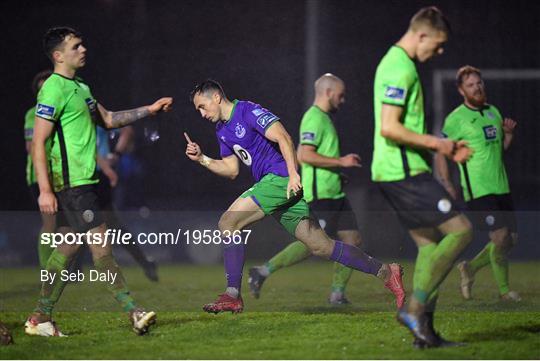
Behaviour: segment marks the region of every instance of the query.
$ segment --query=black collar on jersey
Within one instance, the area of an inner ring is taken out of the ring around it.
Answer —
[[[475,108],[470,107],[465,103],[462,104],[468,109],[472,111],[476,111],[480,113],[483,117],[484,115],[484,110],[486,110],[490,108],[490,105],[486,103],[481,107],[477,109]]]

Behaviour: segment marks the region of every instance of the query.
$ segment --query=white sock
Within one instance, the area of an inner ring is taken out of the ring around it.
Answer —
[[[235,287],[227,287],[226,290],[226,294],[234,298],[238,298],[239,294],[239,289]]]
[[[268,277],[270,274],[269,268],[265,265],[257,267],[257,269],[260,275],[264,277]]]

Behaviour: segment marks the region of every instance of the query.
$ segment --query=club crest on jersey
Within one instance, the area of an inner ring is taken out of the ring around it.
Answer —
[[[252,110],[252,113],[256,116],[258,117],[259,116],[264,113],[265,113],[265,110],[260,108],[255,108],[257,109]]]
[[[495,126],[491,126],[491,125],[489,126],[484,126],[483,129],[486,141],[487,140],[491,140],[496,139],[497,135],[497,129]]]
[[[404,100],[406,95],[406,89],[398,88],[400,87],[387,86],[385,90],[384,96],[387,98],[397,100]]]
[[[279,119],[277,116],[269,112],[267,112],[259,117],[257,120],[257,122],[262,128],[266,128],[272,121]]]
[[[90,111],[91,112],[95,112],[97,107],[96,104],[97,102],[92,98],[86,98],[85,101]]]
[[[55,107],[46,105],[44,104],[38,103],[37,107],[36,108],[36,115],[43,118],[48,119],[53,117],[55,111]]]
[[[235,134],[237,138],[242,138],[244,137],[246,133],[246,129],[241,125],[243,124],[237,123],[237,125],[235,127]]]
[[[315,139],[315,133],[313,132],[302,132],[301,140],[304,141],[314,141]]]
[[[490,112],[492,111],[487,111],[486,114],[489,119],[495,119],[495,117],[494,113]]]

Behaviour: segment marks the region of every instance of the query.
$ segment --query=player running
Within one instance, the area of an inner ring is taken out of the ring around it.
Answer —
[[[310,217],[308,205],[302,197],[302,183],[297,170],[296,155],[292,140],[277,116],[259,105],[248,101],[228,100],[220,84],[212,80],[208,80],[195,87],[191,94],[191,99],[202,117],[216,124],[216,133],[220,147],[221,159],[213,159],[203,154],[202,149],[185,134],[187,141],[186,156],[218,175],[232,179],[238,175],[239,167],[238,158],[249,167],[256,183],[233,202],[227,211],[221,216],[218,226],[224,236],[238,231],[268,215],[274,216],[289,233],[305,244],[315,255],[327,258],[366,273],[379,274],[381,278],[389,279],[389,287],[399,300],[403,294],[400,267],[388,268],[356,247],[337,240],[330,239],[315,220]],[[244,309],[240,290],[245,254],[244,244],[231,244],[224,246],[224,262],[227,281],[226,291],[215,301],[202,307],[207,312],[218,313],[223,311],[240,312]]]
[[[298,151],[298,158],[301,163],[304,198],[325,232],[334,239],[338,239],[347,244],[359,247],[362,242],[353,210],[343,190],[341,176],[339,172],[340,168],[360,167],[360,158],[358,154],[348,154],[341,157],[338,136],[330,115],[336,112],[345,101],[345,83],[333,74],[324,74],[315,83],[315,98],[314,103],[303,116],[300,127],[300,145]],[[249,269],[249,282],[250,292],[255,298],[259,298],[261,288],[263,283],[271,274],[284,267],[288,267],[308,258],[311,254],[309,248],[300,241],[295,241],[263,265]],[[345,288],[352,274],[352,269],[336,262],[334,266],[334,273],[329,303],[333,305],[341,305],[350,303],[345,296]],[[383,264],[382,269],[399,268],[397,264]],[[403,305],[405,294],[403,293],[397,300],[398,308]],[[391,273],[385,271],[372,275],[382,277]],[[388,286],[392,284],[390,280],[381,278]]]
[[[115,275],[114,280],[107,284],[114,297],[128,314],[134,331],[143,335],[155,321],[155,312],[146,312],[136,304],[130,294],[120,270],[113,257],[110,243],[102,244],[106,227],[99,209],[95,186],[98,181],[95,177],[96,159],[96,123],[108,128],[122,127],[147,116],[169,110],[173,98],[161,98],[152,105],[119,112],[108,111],[94,99],[87,84],[75,75],[86,63],[86,49],[82,43],[82,35],[76,30],[64,26],[47,30],[43,42],[45,52],[54,64],[54,72],[45,82],[38,95],[32,149],[32,156],[40,192],[38,201],[41,212],[54,215],[58,210],[57,227],[68,226],[71,232],[91,233],[94,244],[89,244],[95,267],[101,273]],[[47,262],[48,281],[43,282],[38,305],[25,324],[25,332],[30,335],[51,336],[63,336],[51,318],[53,308],[60,297],[66,283],[60,274],[67,269],[80,245],[63,243],[54,250]],[[50,156],[47,155],[45,143],[52,138]],[[50,159],[50,170],[47,164]]]
[[[391,47],[378,65],[374,83],[374,102],[375,118],[374,149],[372,165],[372,180],[377,183],[384,196],[396,212],[401,222],[417,245],[418,249],[413,282],[414,290],[408,306],[398,312],[398,320],[414,334],[416,346],[429,347],[448,346],[452,344],[439,337],[433,329],[433,315],[439,287],[450,271],[454,262],[472,239],[472,227],[466,216],[456,210],[448,193],[432,176],[429,161],[429,151],[437,152],[457,162],[464,162],[470,155],[470,149],[463,143],[426,134],[422,88],[416,68],[415,61],[422,63],[443,52],[442,46],[447,40],[450,30],[449,23],[440,10],[434,7],[425,7],[415,14],[407,31],[397,43]]]
[[[496,107],[488,103],[480,70],[470,66],[465,66],[458,70],[456,79],[459,93],[463,96],[464,102],[447,116],[443,129],[444,136],[457,141],[464,140],[475,150],[474,156],[460,166],[462,194],[467,204],[473,224],[479,229],[489,232],[489,241],[485,248],[471,261],[464,261],[458,264],[461,277],[461,293],[465,299],[472,299],[471,289],[475,273],[490,263],[498,287],[501,299],[520,302],[521,298],[517,292],[510,290],[508,276],[508,253],[517,241],[517,229],[513,203],[503,159],[503,150],[507,150],[511,144],[516,121],[508,118],[503,118]],[[448,168],[445,157],[437,157],[437,170],[443,184],[453,197],[457,196],[456,190],[448,177]]]

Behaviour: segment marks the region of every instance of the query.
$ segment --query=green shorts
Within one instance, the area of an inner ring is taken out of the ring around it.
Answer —
[[[268,174],[241,195],[242,198],[251,197],[263,211],[265,215],[272,215],[294,237],[296,228],[300,221],[309,218],[310,215],[309,208],[301,193],[287,199],[286,193],[289,177],[284,177],[273,174]]]

